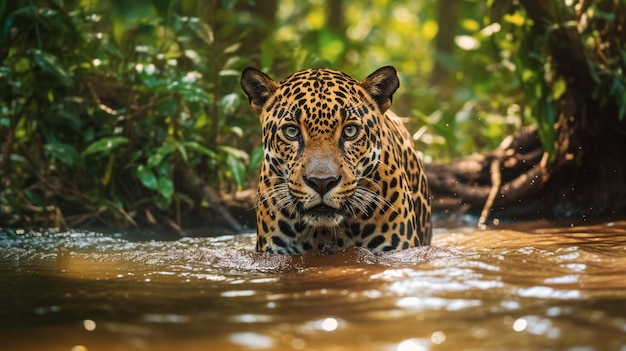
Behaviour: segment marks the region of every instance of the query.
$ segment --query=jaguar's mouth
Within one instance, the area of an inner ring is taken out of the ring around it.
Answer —
[[[309,214],[318,215],[324,215],[328,214],[337,213],[339,212],[339,210],[326,205],[317,205],[305,211],[305,213]]]
[[[317,205],[313,207],[308,209],[303,212],[303,217],[306,222],[311,225],[316,226],[326,227],[338,225],[342,221],[344,217],[340,210],[326,205]]]

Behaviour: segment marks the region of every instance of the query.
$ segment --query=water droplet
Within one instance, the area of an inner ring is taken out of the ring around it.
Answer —
[[[426,350],[426,348],[416,339],[408,339],[399,343],[396,350],[399,351],[419,351]]]
[[[95,321],[88,319],[87,319],[83,321],[83,325],[85,329],[85,330],[89,331],[93,331],[96,329],[96,325]]]
[[[232,343],[244,346],[246,347],[259,349],[262,348],[271,348],[273,345],[273,340],[271,337],[256,333],[252,332],[243,332],[241,333],[235,333],[231,334],[229,338]]]
[[[446,336],[444,332],[440,331],[435,331],[431,336],[431,341],[435,344],[441,344],[446,340]]]
[[[527,328],[528,324],[526,320],[522,318],[518,318],[513,324],[513,330],[517,332],[521,332],[525,330]]]
[[[335,331],[338,327],[338,321],[334,318],[332,318],[328,317],[330,318],[325,318],[321,323],[321,329],[328,332]]]

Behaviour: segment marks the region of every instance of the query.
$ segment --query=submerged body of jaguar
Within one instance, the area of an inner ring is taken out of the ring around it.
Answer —
[[[367,248],[375,253],[430,244],[432,232],[430,198],[426,176],[410,135],[397,116],[389,111],[393,94],[400,85],[395,69],[389,66],[381,68],[360,82],[343,73],[334,70],[317,68],[298,72],[278,83],[256,69],[248,68],[243,72],[241,82],[253,109],[260,117],[263,135],[264,155],[258,187],[257,214],[257,250],[278,253],[299,253],[314,249],[325,251],[355,246]]]

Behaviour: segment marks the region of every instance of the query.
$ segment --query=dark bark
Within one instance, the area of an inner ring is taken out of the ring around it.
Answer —
[[[545,183],[548,177],[544,159],[544,152],[539,141],[535,127],[531,128],[514,137],[506,139],[499,148],[491,152],[483,154],[476,154],[449,164],[426,164],[425,167],[434,198],[434,206],[436,210],[447,210],[451,209],[466,211],[486,217],[485,209],[506,209],[537,196],[543,191]],[[518,209],[512,212],[519,213]]]
[[[434,85],[445,84],[450,74],[449,69],[442,63],[441,56],[452,56],[454,51],[454,39],[456,32],[458,20],[458,0],[442,0],[438,2],[438,10],[437,21],[439,28],[435,41],[435,50],[436,58],[434,67],[430,77],[430,82]]]
[[[328,27],[332,32],[343,35],[345,31],[345,25],[343,7],[343,0],[326,0],[327,10],[328,22]]]
[[[223,221],[230,229],[237,233],[240,233],[244,231],[244,227],[234,218],[226,207],[222,205],[218,194],[190,169],[189,168],[185,168],[177,170],[178,177],[180,177],[184,192],[193,199],[197,208],[204,200],[210,205],[209,210],[213,212],[217,216],[210,216],[203,209],[199,209],[199,213],[211,221],[213,221],[216,217]]]

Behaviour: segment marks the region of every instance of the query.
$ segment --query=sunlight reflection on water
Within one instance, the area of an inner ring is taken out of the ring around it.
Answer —
[[[432,247],[410,249],[378,256],[357,248],[325,256],[310,254],[292,256],[254,253],[254,235],[163,238],[146,235],[61,231],[44,232],[0,231],[0,299],[12,302],[1,310],[0,335],[9,350],[60,349],[166,350],[182,348],[189,350],[219,349],[302,350],[399,350],[520,349],[559,349],[626,350],[626,222],[615,222],[593,226],[555,228],[521,226],[517,228],[481,230],[470,229],[438,230]]]

